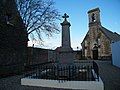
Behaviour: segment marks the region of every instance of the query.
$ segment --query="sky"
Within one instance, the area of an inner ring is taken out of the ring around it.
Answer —
[[[99,8],[100,10],[100,15],[101,25],[109,30],[113,32],[118,32],[116,33],[120,34],[120,0],[53,0],[55,3],[54,7],[59,11],[61,15],[65,15],[63,14],[66,13],[69,15],[68,21],[69,21],[71,25],[70,29],[71,43],[71,47],[76,51],[78,46],[80,50],[81,48],[81,43],[83,40],[85,36],[88,31],[89,27],[88,26],[88,11],[93,9],[95,8]],[[41,46],[37,44],[34,46],[37,47],[49,49],[54,49],[61,46],[61,27],[60,23],[64,22],[63,21],[62,16],[61,18],[62,20],[58,22],[57,21],[59,28],[60,26],[60,33],[53,36],[54,37],[48,38],[44,37],[44,44],[45,45]]]

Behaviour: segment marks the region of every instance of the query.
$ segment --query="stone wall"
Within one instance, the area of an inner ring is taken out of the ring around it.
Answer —
[[[26,59],[27,39],[27,34],[25,30],[24,25],[18,11],[17,12],[17,8],[16,5],[15,0],[2,0],[0,4],[0,13],[1,11],[0,16],[0,76],[8,75],[10,74],[17,73],[21,72],[24,68],[24,64]]]
[[[104,59],[110,59],[111,57],[112,52],[111,51],[111,44],[110,40],[106,37],[104,33],[101,33],[100,40],[100,54],[102,59],[106,58]]]
[[[54,54],[52,50],[39,48],[28,47],[28,54],[27,65],[34,65],[48,62],[53,60],[54,58],[54,56],[53,58]]]
[[[76,60],[81,60],[82,58],[82,51],[80,50],[76,51],[73,51],[73,59]]]

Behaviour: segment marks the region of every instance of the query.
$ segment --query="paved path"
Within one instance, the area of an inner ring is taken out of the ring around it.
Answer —
[[[25,86],[21,85],[21,78],[24,76],[20,75],[16,75],[18,76],[14,76],[6,78],[0,79],[0,90],[62,90],[60,89],[51,88],[41,87],[37,87],[29,86]]]
[[[105,85],[105,90],[120,90],[120,68],[118,68],[112,65],[110,61],[95,61],[97,62],[100,69],[100,75]],[[0,90],[63,90],[65,89],[46,88],[38,87],[22,86],[21,85],[20,80],[22,77],[22,75],[16,75],[18,76],[7,77],[9,78],[4,78],[0,79]]]
[[[98,64],[100,71],[100,76],[103,81],[103,82],[105,86],[105,90],[120,90],[120,68],[117,67],[112,65],[111,62],[112,61],[96,61]]]

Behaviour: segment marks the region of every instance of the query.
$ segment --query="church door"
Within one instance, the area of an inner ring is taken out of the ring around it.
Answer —
[[[95,45],[93,48],[93,59],[96,60],[98,59],[98,47]]]

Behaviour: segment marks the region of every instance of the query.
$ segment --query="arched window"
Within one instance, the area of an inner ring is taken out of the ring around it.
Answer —
[[[93,13],[92,16],[92,22],[95,22],[96,20],[96,14]]]

